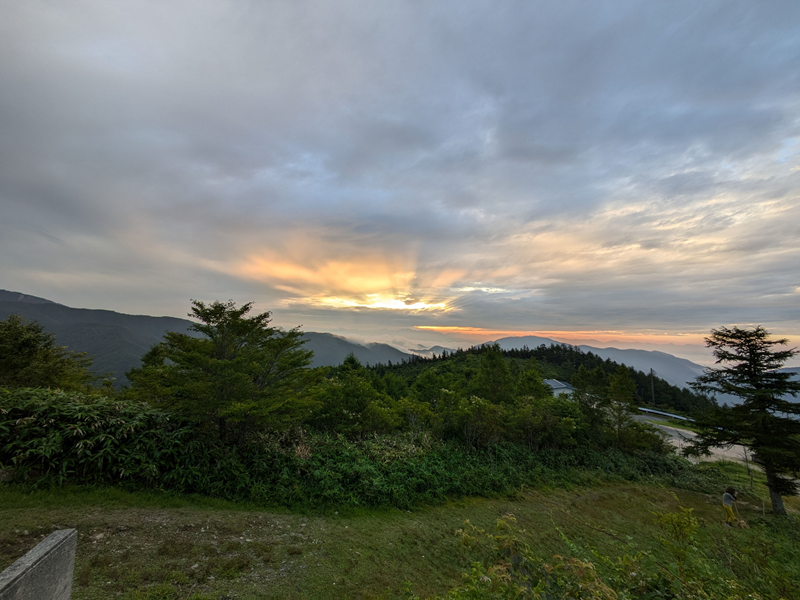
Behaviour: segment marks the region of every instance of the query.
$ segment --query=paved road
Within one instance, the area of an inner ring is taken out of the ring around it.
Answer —
[[[729,447],[715,448],[711,449],[712,455],[708,457],[701,457],[700,460],[717,460],[722,459],[743,462],[745,461],[745,448],[740,445],[733,445]],[[669,441],[681,450],[690,440],[697,435],[693,432],[677,428],[670,426],[657,423],[652,423],[670,436]]]
[[[644,415],[638,415],[634,418],[638,420],[647,422],[659,428],[670,436],[669,441],[675,446],[680,449],[687,445],[690,440],[697,436],[694,432],[674,427],[670,425],[663,424],[656,419],[650,418]],[[729,447],[712,448],[712,455],[707,457],[701,457],[700,460],[707,461],[713,461],[722,459],[741,462],[745,462],[745,448],[740,445],[733,445]]]

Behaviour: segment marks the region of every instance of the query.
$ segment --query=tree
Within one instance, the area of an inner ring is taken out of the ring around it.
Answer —
[[[393,409],[396,402],[385,393],[375,389],[369,381],[367,371],[351,352],[339,367],[334,369],[334,376],[326,381],[320,389],[322,402],[320,407],[315,411],[310,420],[318,429],[345,434],[353,437],[371,433],[382,433],[390,431],[399,424],[399,416]]]
[[[507,404],[512,401],[516,391],[513,378],[502,350],[497,343],[485,345],[482,349],[479,369],[473,383],[473,393],[478,396],[487,400],[494,404]]]
[[[11,315],[5,320],[0,322],[0,387],[11,388],[36,387],[47,388],[56,388],[71,391],[88,391],[91,385],[100,378],[88,370],[93,362],[85,353],[76,353],[56,344],[54,335],[45,331],[38,322],[25,323],[19,315]]]
[[[464,438],[465,445],[468,451],[481,445],[488,449],[500,439],[503,429],[501,421],[503,414],[503,407],[476,396],[468,398],[459,398],[454,413],[455,421]]]
[[[633,415],[635,392],[635,382],[630,378],[628,368],[621,364],[615,372],[608,377],[608,386],[605,394],[607,399],[607,410],[615,441],[615,445],[618,449],[622,447],[624,434],[634,422]]]
[[[552,397],[553,391],[551,387],[545,383],[535,359],[531,359],[530,363],[530,367],[522,372],[517,379],[516,390],[518,397],[526,397],[541,398]]]
[[[727,328],[712,329],[710,336],[706,338],[706,345],[712,349],[718,368],[708,368],[691,386],[698,391],[736,395],[742,399],[741,405],[718,407],[698,419],[702,432],[689,452],[695,455],[708,452],[711,447],[741,444],[751,449],[755,460],[765,470],[773,511],[777,514],[786,514],[781,495],[796,494],[799,485],[786,475],[797,478],[800,471],[800,404],[788,400],[786,396],[796,396],[800,389],[800,382],[791,380],[791,374],[777,370],[798,353],[797,349],[776,349],[787,344],[787,339],[771,340],[770,333],[760,326],[751,329]]]
[[[574,402],[561,398],[546,395],[537,397],[530,396],[522,398],[515,407],[515,411],[511,416],[513,426],[520,438],[524,440],[530,451],[537,451],[544,448],[557,450],[562,448],[577,445],[574,435],[582,421],[579,407]]]
[[[589,370],[584,365],[580,365],[576,373],[572,374],[571,383],[576,389],[572,394],[572,398],[580,408],[586,426],[583,434],[591,444],[597,447],[603,447],[606,443],[605,427],[608,420],[606,409],[608,403],[606,395],[608,382],[605,372],[599,366]]]
[[[608,381],[605,373],[602,368],[598,366],[591,370],[587,369],[584,365],[580,365],[576,373],[572,375],[571,382],[578,392],[578,395],[584,396],[587,402],[602,403],[606,391],[608,386]]]
[[[437,370],[433,368],[427,368],[420,373],[416,378],[410,391],[410,395],[415,401],[424,402],[430,405],[431,409],[435,411],[439,410],[440,399],[450,393],[444,391],[448,389],[448,384],[443,376],[439,374]]]
[[[143,398],[156,405],[176,410],[195,421],[215,424],[221,440],[234,442],[241,448],[250,432],[256,428],[280,429],[294,424],[309,412],[314,403],[307,392],[315,380],[316,373],[308,369],[313,353],[303,348],[305,341],[297,328],[287,331],[269,326],[271,314],[267,312],[248,317],[252,302],[237,308],[234,302],[214,302],[209,305],[193,300],[190,316],[200,321],[189,329],[199,336],[168,331],[163,342],[153,347],[142,359],[143,366],[126,374],[132,383],[131,394]]]

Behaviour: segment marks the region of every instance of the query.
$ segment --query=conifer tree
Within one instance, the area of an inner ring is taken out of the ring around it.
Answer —
[[[315,373],[308,369],[313,353],[303,348],[305,341],[298,329],[284,330],[269,326],[271,314],[266,312],[248,318],[252,302],[237,308],[234,302],[214,302],[209,305],[193,299],[191,316],[199,321],[190,328],[196,335],[168,332],[163,342],[153,347],[142,359],[143,366],[126,374],[132,383],[131,395],[145,399],[156,405],[173,409],[196,421],[216,424],[221,440],[235,442],[241,449],[253,428],[279,429],[297,422],[308,413],[314,404],[305,393],[315,378]]]
[[[689,452],[696,455],[707,452],[711,447],[741,444],[751,449],[755,460],[765,470],[773,511],[777,514],[787,514],[781,496],[795,494],[798,489],[797,482],[790,479],[800,477],[800,403],[792,402],[788,397],[797,395],[800,390],[800,382],[791,380],[791,374],[777,370],[799,352],[795,349],[777,349],[787,344],[787,339],[770,340],[770,333],[760,326],[751,329],[726,328],[713,329],[705,344],[712,349],[718,368],[708,368],[693,384],[694,390],[736,395],[743,400],[740,405],[718,407],[698,420],[702,432]]]
[[[481,350],[480,366],[473,385],[473,394],[485,399],[494,404],[506,404],[512,401],[516,392],[514,380],[502,350],[497,343],[485,345]]]

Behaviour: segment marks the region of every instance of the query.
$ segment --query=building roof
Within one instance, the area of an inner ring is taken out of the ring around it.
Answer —
[[[551,387],[554,391],[559,390],[563,390],[565,389],[571,391],[577,389],[569,384],[558,380],[552,379],[545,379],[544,382]]]

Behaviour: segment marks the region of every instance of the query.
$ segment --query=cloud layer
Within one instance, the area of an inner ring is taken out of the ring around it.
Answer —
[[[472,327],[501,331],[609,331],[621,334],[696,336],[717,325],[760,323],[780,333],[800,336],[800,69],[800,5],[795,2],[512,2],[226,2],[191,0],[165,2],[35,1],[0,5],[0,287],[45,296],[68,304],[153,314],[184,314],[189,298],[254,300],[284,324],[385,340],[423,339],[419,327]]]

